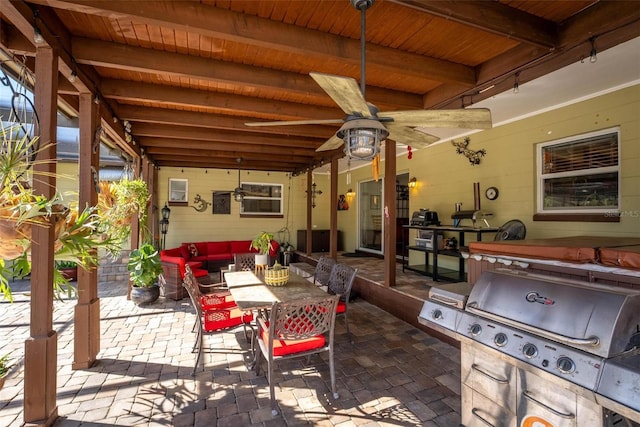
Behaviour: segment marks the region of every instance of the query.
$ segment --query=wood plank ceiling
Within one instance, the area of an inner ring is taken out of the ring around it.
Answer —
[[[346,0],[247,0],[156,1],[116,0],[2,0],[0,43],[4,50],[14,55],[34,56],[33,30],[36,26],[61,55],[61,97],[73,108],[77,106],[77,92],[89,90],[100,98],[104,120],[128,152],[141,151],[158,166],[234,169],[242,157],[242,168],[299,173],[343,155],[342,150],[315,152],[339,128],[339,124],[247,128],[243,123],[264,120],[342,119],[345,115],[307,74],[312,71],[360,78],[360,13]],[[599,52],[640,35],[640,9],[635,1],[539,1],[517,0],[483,1],[376,0],[366,15],[366,97],[383,111],[460,108],[513,87],[516,73],[521,84],[589,56],[593,39]],[[125,143],[123,122],[130,122],[133,142]],[[67,80],[72,73],[79,75],[73,84]]]

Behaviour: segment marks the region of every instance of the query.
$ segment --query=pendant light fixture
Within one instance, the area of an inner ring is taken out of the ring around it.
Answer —
[[[244,198],[245,194],[245,193],[242,189],[240,179],[240,165],[242,161],[242,158],[237,158],[236,160],[238,164],[238,184],[236,188],[234,189],[233,194],[234,200],[237,202],[242,202]]]

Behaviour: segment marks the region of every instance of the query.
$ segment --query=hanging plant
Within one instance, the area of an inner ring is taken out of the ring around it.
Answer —
[[[97,260],[94,248],[103,247],[108,249],[112,247],[112,238],[103,236],[99,231],[100,219],[96,214],[95,208],[89,207],[80,212],[76,209],[64,205],[62,197],[57,193],[50,198],[40,195],[34,194],[31,182],[34,178],[33,161],[39,150],[47,147],[38,148],[37,138],[30,138],[22,132],[20,126],[4,127],[0,119],[0,256],[0,291],[6,299],[12,300],[9,278],[22,278],[31,272],[30,250],[33,227],[54,227],[54,259],[61,261],[74,261],[81,267],[87,269],[96,266]],[[71,296],[75,291],[56,269],[54,276],[54,287],[58,297],[64,292]],[[13,260],[8,265],[4,260]]]
[[[123,245],[130,236],[131,232],[130,224],[133,217],[137,215],[143,235],[149,234],[146,226],[147,218],[147,206],[150,199],[150,195],[146,182],[139,179],[123,179],[119,181],[99,183],[100,191],[98,199],[98,211],[101,218],[101,231],[107,236],[111,238],[115,246],[110,252],[114,257],[118,256]],[[147,240],[143,236],[143,241]]]

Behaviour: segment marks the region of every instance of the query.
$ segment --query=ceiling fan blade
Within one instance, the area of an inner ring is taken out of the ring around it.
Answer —
[[[437,136],[430,135],[410,127],[394,124],[396,123],[385,123],[390,133],[389,138],[403,144],[409,145],[415,148],[423,148],[439,140]]]
[[[344,123],[344,119],[321,119],[317,120],[308,120],[286,121],[281,121],[259,122],[253,122],[245,123],[245,126],[253,127],[270,126],[282,126],[297,125],[320,124],[340,124]]]
[[[485,108],[476,108],[472,109],[438,110],[415,110],[386,112],[379,114],[381,116],[393,118],[395,124],[415,127],[444,128],[489,129],[492,127],[491,114],[490,110]]]
[[[316,151],[326,151],[333,150],[338,148],[342,145],[344,141],[336,136],[335,135],[330,138],[318,148],[317,147]]]
[[[321,87],[338,105],[348,116],[357,113],[365,117],[371,117],[369,107],[361,92],[357,82],[354,78],[325,74],[321,73],[311,72],[310,75]]]

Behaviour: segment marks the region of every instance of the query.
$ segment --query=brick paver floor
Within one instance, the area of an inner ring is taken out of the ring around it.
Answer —
[[[99,284],[101,307],[101,348],[96,365],[86,370],[72,370],[73,352],[73,316],[75,300],[55,301],[54,324],[59,335],[58,352],[58,419],[54,426],[283,426],[306,425],[329,426],[457,426],[460,422],[460,355],[459,351],[360,299],[350,305],[350,328],[356,343],[350,344],[342,319],[336,321],[336,363],[339,400],[333,400],[327,384],[329,375],[326,355],[314,356],[308,366],[305,358],[279,362],[275,371],[276,393],[281,415],[271,417],[267,379],[248,369],[249,348],[241,328],[207,337],[204,364],[195,377],[190,376],[196,356],[192,352],[195,336],[192,331],[194,315],[187,299],[176,301],[162,299],[150,306],[141,308],[126,299],[126,285],[123,281]],[[0,393],[0,426],[20,426],[23,422],[23,356],[30,314],[28,282],[14,282],[16,302],[0,302],[0,355],[11,351],[11,357],[17,362]]]

